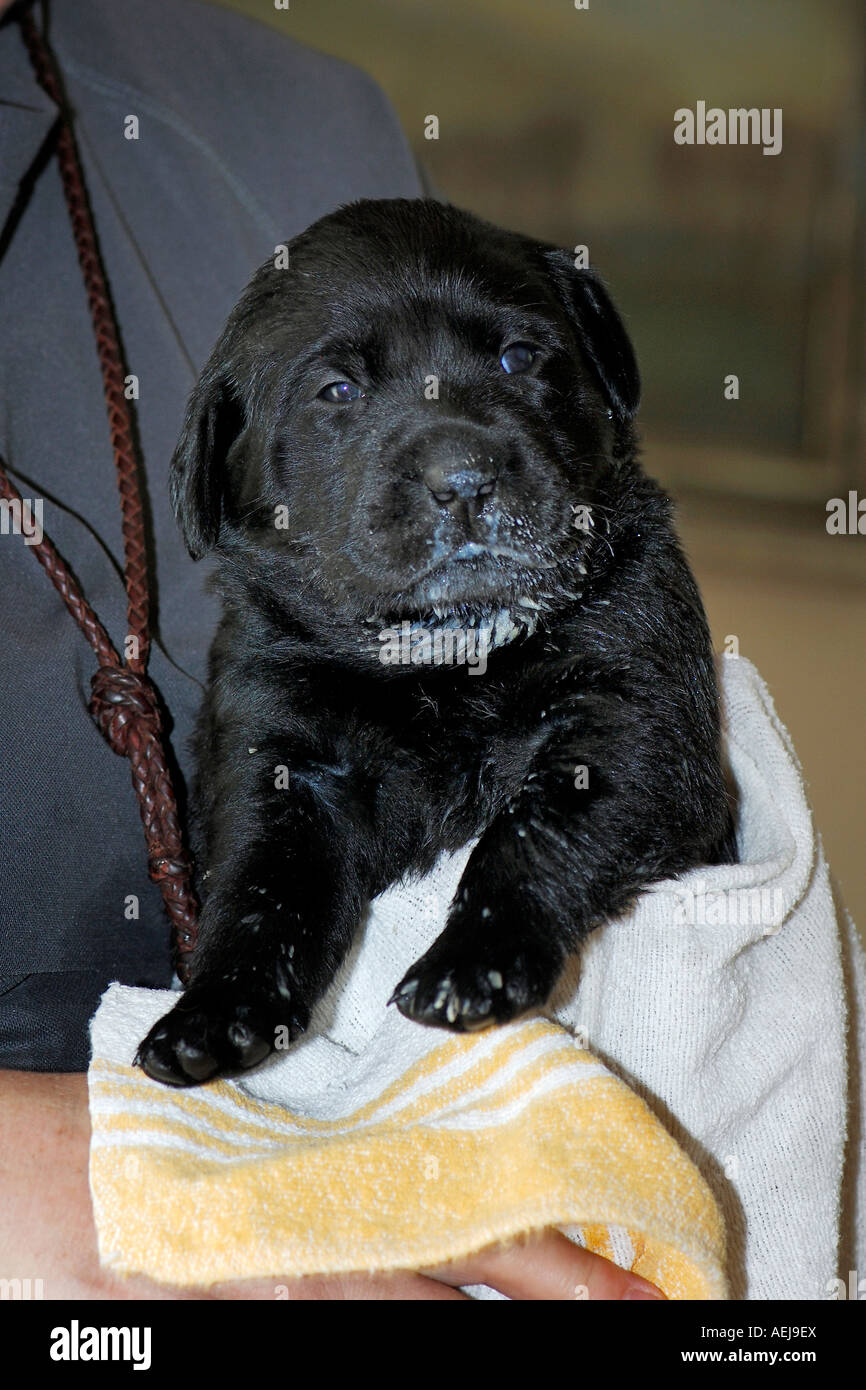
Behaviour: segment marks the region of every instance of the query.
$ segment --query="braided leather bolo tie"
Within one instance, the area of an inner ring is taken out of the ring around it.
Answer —
[[[47,536],[30,547],[95,652],[99,665],[91,680],[90,714],[114,752],[129,759],[147,844],[149,877],[159,885],[174,934],[177,972],[185,984],[197,930],[198,905],[192,888],[191,861],[186,851],[163,741],[159,697],[146,673],[149,650],[149,590],[144,516],[133,440],[131,406],[124,393],[124,376],[119,335],[108,291],[75,138],[54,59],[28,10],[18,20],[37,80],[60,111],[56,151],[79,260],[85,284],[102,375],[121,505],[125,563],[124,567],[130,647],[135,653],[123,663],[104,628],[60,554]],[[0,462],[0,496],[23,506],[22,498]]]

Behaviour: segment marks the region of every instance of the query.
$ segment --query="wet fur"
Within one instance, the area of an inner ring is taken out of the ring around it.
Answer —
[[[647,885],[696,866],[735,858],[731,817],[720,765],[718,700],[709,634],[698,592],[672,527],[670,501],[639,467],[633,425],[640,385],[630,342],[602,283],[561,252],[430,200],[356,203],[319,222],[290,245],[289,270],[262,267],[237,306],[195,389],[173,465],[173,498],[192,554],[216,551],[224,606],[197,738],[197,835],[203,910],[190,987],[142,1043],[137,1060],[152,1077],[182,1086],[256,1065],[284,1038],[300,1034],[346,952],[367,899],[478,837],[442,935],[395,989],[395,1005],[421,1023],[466,1030],[502,1022],[545,1003],[566,958],[594,927],[625,911]],[[490,651],[483,675],[464,665],[383,665],[377,634],[394,623],[484,625],[505,610],[517,633]],[[498,363],[504,342],[543,341],[542,358],[527,374],[508,375]],[[364,384],[364,401],[323,407],[319,385],[342,376]],[[443,472],[467,493],[441,506],[428,481]],[[463,458],[489,472],[493,495],[455,469]],[[423,392],[432,373],[439,377],[439,400]],[[590,526],[574,526],[580,506],[589,507]],[[464,544],[470,559],[449,559]]]

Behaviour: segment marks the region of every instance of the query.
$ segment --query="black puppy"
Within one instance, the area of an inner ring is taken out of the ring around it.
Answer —
[[[193,394],[172,469],[172,499],[194,558],[216,549],[224,604],[197,741],[203,910],[189,987],[139,1048],[137,1060],[152,1078],[181,1086],[256,1065],[284,1038],[301,1034],[349,945],[367,899],[479,836],[441,936],[397,986],[391,1002],[418,1022],[463,1030],[501,1023],[545,1002],[567,956],[593,927],[623,910],[652,881],[735,856],[732,827],[720,763],[718,705],[710,641],[701,601],[672,529],[670,502],[636,463],[633,428],[640,382],[630,342],[601,282],[564,253],[429,199],[357,202],[316,223],[289,246],[288,268],[263,265],[235,308]]]

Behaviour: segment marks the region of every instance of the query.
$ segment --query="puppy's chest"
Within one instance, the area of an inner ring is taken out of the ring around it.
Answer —
[[[460,841],[480,832],[494,815],[520,790],[531,771],[543,728],[540,694],[524,692],[494,699],[488,691],[483,699],[438,699],[420,692],[409,717],[380,727],[379,805],[390,813],[400,805],[411,805],[420,818],[451,829]]]

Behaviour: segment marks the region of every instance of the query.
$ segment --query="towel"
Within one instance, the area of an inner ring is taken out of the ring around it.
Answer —
[[[165,1000],[114,986],[104,1002],[93,1040],[101,1046],[89,1078],[94,1129],[90,1172],[102,1260],[120,1271],[138,1271],[173,1284],[351,1270],[415,1269],[452,1259],[529,1229],[576,1225],[579,1242],[653,1281],[672,1298],[724,1297],[723,1226],[714,1202],[697,1170],[641,1100],[557,1024],[540,1018],[474,1036],[433,1033],[390,1012],[364,1052],[334,1073],[328,1049],[307,1046],[247,1083],[216,1081],[193,1093],[162,1090],[128,1065],[130,1021],[147,1028],[164,1010]]]
[[[651,887],[628,914],[598,930],[568,967],[545,1014],[476,1035],[452,1035],[411,1023],[386,1003],[394,984],[437,935],[473,845],[440,860],[429,875],[394,887],[372,902],[358,938],[302,1040],[241,1080],[217,1081],[191,1091],[163,1088],[130,1065],[139,1039],[173,1003],[173,993],[111,985],[92,1022],[90,1179],[101,1261],[115,1270],[180,1284],[321,1272],[424,1267],[540,1226],[558,1226],[576,1241],[658,1284],[671,1299],[822,1297],[836,1270],[847,1095],[844,991],[838,930],[826,868],[793,750],[760,677],[745,657],[720,660],[727,759],[738,796],[739,864],[704,868]]]

